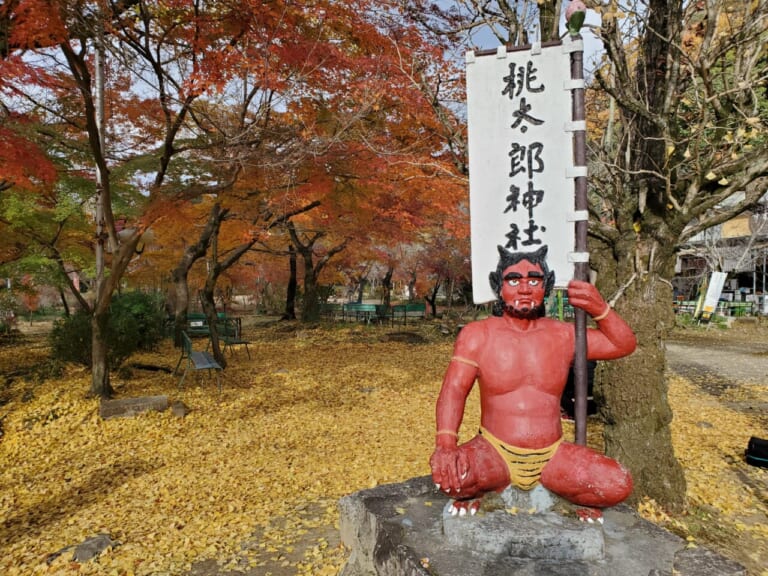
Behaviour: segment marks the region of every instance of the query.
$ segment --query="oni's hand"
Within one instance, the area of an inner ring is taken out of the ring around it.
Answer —
[[[568,286],[568,298],[569,304],[584,310],[593,317],[602,315],[607,309],[608,305],[595,287],[591,283],[575,280],[571,280]]]
[[[430,458],[430,464],[432,471],[432,478],[438,488],[447,494],[456,497],[460,495],[462,482],[467,476],[469,467],[466,457],[458,447],[437,447]]]

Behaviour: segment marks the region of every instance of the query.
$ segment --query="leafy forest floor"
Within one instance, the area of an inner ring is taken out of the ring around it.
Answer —
[[[4,575],[75,574],[211,576],[229,574],[276,576],[337,574],[347,556],[338,539],[337,499],[357,490],[428,474],[428,460],[432,449],[434,404],[452,348],[453,333],[432,320],[399,328],[347,324],[308,326],[292,323],[254,323],[245,323],[252,359],[237,349],[223,375],[223,393],[219,396],[213,381],[196,373],[187,377],[183,391],[177,388],[179,377],[172,374],[180,353],[166,340],[156,352],[134,356],[113,378],[117,398],[164,395],[184,403],[190,411],[183,419],[169,410],[107,420],[99,418],[99,400],[88,398],[89,372],[69,365],[61,373],[51,370],[44,327],[34,326],[0,343],[0,572]],[[725,330],[679,329],[670,347],[676,360],[670,363],[669,394],[674,413],[672,432],[676,453],[686,470],[688,512],[671,517],[651,500],[638,503],[643,516],[688,539],[690,546],[704,545],[746,565],[751,576],[768,576],[768,471],[746,465],[743,452],[751,435],[768,438],[768,372],[759,361],[768,362],[768,326],[756,325]],[[707,358],[726,351],[720,365],[728,364],[728,347],[756,361],[752,376],[722,375],[715,364],[686,362],[686,350],[705,349]],[[55,553],[104,532],[120,543],[90,562],[74,563],[71,552]],[[478,398],[473,391],[463,429],[465,439],[478,425]],[[600,448],[600,423],[590,418],[588,443]]]

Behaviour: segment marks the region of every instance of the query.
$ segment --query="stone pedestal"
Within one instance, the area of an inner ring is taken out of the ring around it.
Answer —
[[[474,516],[450,516],[449,498],[435,489],[429,476],[358,492],[343,498],[339,502],[341,540],[352,552],[341,576],[574,576],[670,576],[674,573],[680,576],[747,576],[744,567],[702,548],[687,549],[685,541],[638,517],[629,507],[621,506],[604,511],[604,524],[587,524],[562,514],[557,500],[542,488],[530,493],[511,492],[486,505]]]

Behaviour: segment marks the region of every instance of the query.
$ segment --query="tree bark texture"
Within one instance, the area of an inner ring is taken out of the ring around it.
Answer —
[[[211,208],[209,216],[197,242],[191,245],[187,246],[179,263],[172,273],[172,277],[175,289],[176,303],[174,314],[174,343],[176,347],[181,347],[181,333],[186,326],[186,320],[189,304],[189,296],[188,277],[189,271],[196,261],[205,256],[210,245],[213,235],[217,231],[221,221],[226,215],[228,211],[221,208],[220,204],[216,203]]]
[[[91,319],[92,333],[92,373],[90,395],[95,397],[110,398],[114,392],[111,386],[109,369],[107,357],[108,348],[107,335],[107,330],[109,319],[109,309],[97,308],[94,312]]]
[[[304,289],[301,314],[301,320],[304,322],[314,322],[319,320],[320,316],[320,301],[318,291],[317,271],[313,263],[312,253],[311,249],[308,251],[302,251],[301,254],[304,261],[304,276],[303,285]]]
[[[286,320],[296,320],[296,303],[298,283],[297,274],[297,257],[295,248],[292,244],[288,246],[289,254],[289,277],[286,294],[286,300],[285,309],[282,318]]]
[[[668,400],[664,341],[674,324],[672,285],[663,278],[674,260],[673,252],[655,242],[640,242],[635,238],[627,238],[622,245],[629,249],[623,252],[614,250],[594,253],[599,272],[597,284],[601,291],[614,307],[633,329],[639,342],[636,351],[628,357],[600,364],[596,374],[595,395],[605,425],[604,434],[606,453],[626,466],[632,473],[635,489],[630,501],[635,503],[645,496],[652,498],[672,511],[684,508],[686,485],[682,468],[674,455],[670,427],[672,413]]]
[[[137,230],[120,244],[112,256],[109,274],[96,283],[95,291],[96,295],[92,312],[92,377],[90,395],[108,398],[114,393],[110,383],[109,374],[107,330],[112,299],[126,270],[134,255],[142,235],[141,231]]]
[[[208,322],[212,351],[215,359],[223,368],[227,368],[227,362],[221,348],[217,325],[218,319],[215,305],[214,292],[217,276],[211,279],[209,274],[209,279],[202,290],[200,296],[202,308]]]
[[[381,283],[383,291],[382,301],[382,305],[388,310],[391,304],[392,283],[392,279],[394,271],[394,267],[390,264],[387,268],[386,272],[383,278]]]

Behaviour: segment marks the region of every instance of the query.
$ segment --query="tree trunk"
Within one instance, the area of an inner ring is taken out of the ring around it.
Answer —
[[[227,256],[220,261],[218,247],[219,234],[221,224],[227,212],[226,209],[212,227],[211,242],[211,254],[208,264],[208,271],[203,289],[201,293],[201,301],[208,323],[212,348],[215,359],[224,369],[228,364],[221,349],[218,331],[218,316],[215,304],[215,289],[221,274],[233,266],[253,245],[256,241],[255,237],[227,251]]]
[[[186,258],[182,258],[182,263],[173,270],[172,276],[175,292],[174,327],[174,346],[181,347],[181,333],[186,326],[186,320],[189,304],[189,289],[187,280],[189,268],[192,265],[186,261]]]
[[[108,348],[107,333],[111,302],[114,294],[118,289],[125,272],[135,253],[135,249],[141,238],[141,232],[136,231],[126,238],[113,253],[109,274],[97,279],[95,286],[95,296],[92,313],[92,378],[90,395],[108,398],[114,393],[109,380],[109,367],[107,355]]]
[[[320,320],[320,301],[317,286],[317,273],[313,263],[311,250],[310,252],[302,254],[304,261],[304,278],[303,282],[304,290],[304,296],[302,305],[301,318],[302,322],[314,322]]]
[[[382,305],[388,310],[390,306],[391,302],[392,282],[392,278],[394,270],[393,266],[389,265],[387,270],[382,280],[383,296],[382,294]]]
[[[364,295],[365,287],[367,284],[367,277],[363,276],[358,278],[357,288],[356,303],[362,303]]]
[[[558,34],[560,11],[560,0],[539,0],[538,4],[539,10],[540,38],[542,42],[557,39]]]
[[[64,311],[64,315],[68,318],[71,314],[69,306],[63,288],[59,287],[59,294],[62,304]]]
[[[425,300],[430,304],[432,317],[435,318],[437,317],[437,305],[436,303],[440,287],[442,283],[442,278],[438,277],[435,282],[431,294],[425,295]]]
[[[638,339],[638,350],[632,355],[620,361],[602,363],[596,394],[605,423],[606,452],[631,470],[637,488],[633,496],[635,502],[646,495],[672,509],[680,509],[684,506],[685,478],[672,448],[670,426],[672,414],[668,401],[665,369],[664,334],[674,321],[672,306],[672,288],[659,280],[649,279],[636,289],[628,290],[622,306],[617,306],[619,312],[634,329]],[[658,321],[665,317],[669,323]]]
[[[297,273],[297,259],[296,250],[293,245],[289,245],[289,269],[290,271],[288,284],[287,288],[285,310],[282,316],[282,320],[296,320],[296,301],[298,284]]]
[[[109,398],[113,395],[114,391],[111,386],[107,354],[108,350],[107,333],[109,318],[109,307],[95,310],[91,319],[92,335],[91,341],[92,347],[92,375],[90,393],[91,396],[104,398]]]
[[[637,334],[638,348],[629,358],[600,364],[595,391],[605,423],[606,452],[629,468],[634,478],[633,502],[648,496],[671,511],[681,510],[685,503],[685,478],[672,446],[670,425],[672,414],[668,401],[665,368],[664,340],[674,324],[671,278],[674,273],[674,252],[690,214],[673,210],[674,191],[689,190],[676,179],[687,170],[670,169],[669,146],[678,127],[670,101],[679,98],[678,87],[670,84],[678,81],[682,5],[681,1],[651,0],[645,5],[643,30],[629,70],[625,56],[618,47],[616,23],[607,24],[605,34],[614,65],[612,83],[617,92],[621,121],[616,127],[621,133],[610,149],[603,149],[607,181],[593,180],[593,185],[603,186],[599,193],[610,208],[610,221],[591,221],[591,231],[605,242],[602,253],[593,251],[601,292],[610,299],[617,293],[615,307]],[[638,105],[648,113],[638,113]]]
[[[407,286],[408,290],[408,300],[410,301],[415,300],[416,295],[415,287],[417,279],[415,272],[412,272]]]
[[[179,263],[172,273],[172,277],[175,289],[176,303],[174,318],[174,346],[181,347],[181,332],[185,329],[189,304],[188,272],[197,260],[205,256],[210,245],[212,237],[219,227],[221,221],[227,214],[229,210],[222,210],[220,204],[216,203],[211,208],[207,222],[200,235],[198,241],[194,244],[187,246]]]
[[[227,368],[227,362],[221,349],[218,331],[218,319],[214,297],[214,291],[216,280],[211,281],[209,275],[209,278],[200,294],[202,307],[208,322],[212,351],[215,359],[223,368]]]
[[[344,250],[347,244],[347,240],[335,246],[327,251],[324,256],[320,257],[316,266],[314,262],[314,246],[319,239],[325,236],[325,232],[318,232],[311,235],[303,242],[293,223],[287,218],[286,227],[289,232],[293,246],[304,261],[304,296],[302,305],[301,318],[302,322],[312,322],[320,320],[320,297],[318,287],[318,279],[323,269],[334,255]]]
[[[616,459],[632,472],[635,488],[629,502],[635,503],[645,496],[652,498],[670,510],[681,510],[684,506],[686,485],[682,468],[674,455],[670,427],[672,412],[668,402],[664,340],[674,325],[674,316],[671,284],[663,279],[662,271],[669,269],[673,254],[656,243],[644,250],[641,243],[633,239],[630,243],[638,253],[646,254],[647,258],[625,258],[618,263],[613,260],[613,270],[601,269],[598,278],[599,287],[608,300],[618,294],[614,307],[632,328],[637,337],[638,345],[636,351],[628,357],[608,362],[601,362],[596,374],[594,394],[605,424],[604,435],[607,454]]]

